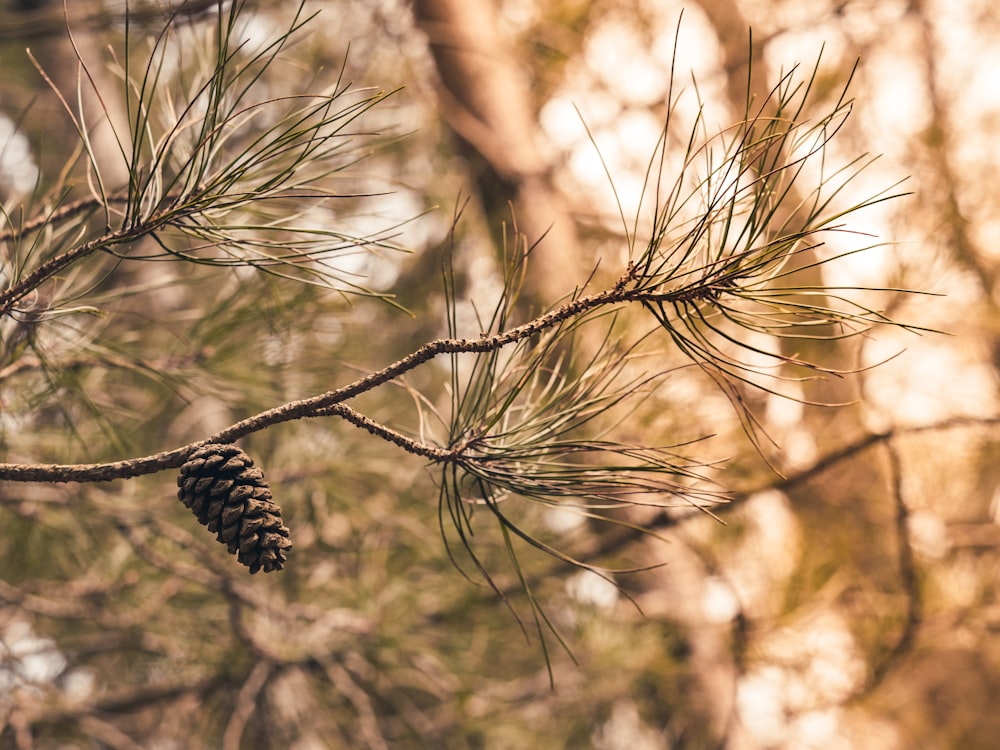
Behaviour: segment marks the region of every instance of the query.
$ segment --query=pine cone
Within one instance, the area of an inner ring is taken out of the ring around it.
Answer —
[[[230,554],[237,554],[239,562],[249,567],[249,572],[280,570],[285,563],[287,550],[291,548],[288,528],[283,525],[280,507],[273,502],[270,489],[261,470],[253,467],[253,460],[239,447],[229,444],[207,444],[193,451],[181,467],[177,481],[179,498],[211,532],[215,532],[219,541],[227,545]]]

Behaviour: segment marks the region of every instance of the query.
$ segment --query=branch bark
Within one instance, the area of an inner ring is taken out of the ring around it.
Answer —
[[[109,463],[85,464],[0,464],[0,480],[23,482],[96,482],[131,478],[180,467],[193,450],[207,443],[231,443],[250,434],[283,422],[304,418],[336,415],[411,452],[440,462],[455,459],[454,452],[419,443],[373,421],[346,406],[342,402],[380,386],[442,354],[491,352],[528,338],[567,320],[604,306],[650,299],[669,299],[669,295],[626,289],[620,284],[609,290],[576,299],[524,324],[500,333],[475,339],[441,339],[427,343],[407,356],[346,386],[306,399],[289,402],[240,421],[204,440],[144,457]],[[678,299],[691,292],[685,288],[677,293]]]

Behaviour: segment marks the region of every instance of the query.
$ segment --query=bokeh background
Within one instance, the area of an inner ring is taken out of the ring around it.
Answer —
[[[317,14],[260,86],[274,95],[345,81],[394,94],[359,121],[355,165],[332,187],[356,194],[329,209],[330,226],[363,235],[390,231],[395,249],[351,258],[347,270],[412,311],[277,280],[154,264],[122,267],[90,287],[105,315],[67,314],[0,341],[0,443],[6,463],[111,461],[184,445],[262,409],[327,390],[392,361],[445,332],[440,263],[456,204],[466,205],[453,239],[463,301],[490,306],[498,293],[498,257],[510,219],[538,247],[521,298],[526,314],[555,303],[599,266],[612,279],[627,255],[620,214],[634,216],[672,91],[681,120],[704,106],[706,123],[726,128],[796,65],[815,73],[813,106],[821,114],[850,82],[854,114],[829,147],[831,164],[879,156],[849,187],[860,199],[892,186],[909,193],[848,218],[876,247],[821,268],[823,284],[926,293],[857,292],[900,320],[938,333],[889,328],[827,347],[823,355],[853,375],[785,385],[787,398],[748,388],[746,402],[775,442],[753,447],[729,404],[707,379],[679,371],[635,419],[635,433],[651,443],[715,435],[698,446],[733,499],[718,516],[646,517],[662,539],[636,538],[539,510],[540,528],[582,557],[660,568],[607,581],[540,555],[521,559],[534,591],[569,646],[542,645],[492,592],[455,571],[438,536],[436,479],[423,462],[342,423],[318,420],[280,425],[244,442],[266,471],[296,543],[286,570],[250,579],[175,500],[174,477],[162,475],[98,485],[0,484],[0,746],[16,748],[598,748],[729,748],[993,748],[1000,729],[1000,603],[997,596],[1000,509],[996,404],[1000,353],[996,250],[1000,243],[1000,18],[991,0],[701,0],[412,0],[305,2]],[[0,193],[7,215],[34,214],[56,184],[72,198],[84,190],[77,133],[25,48],[61,92],[99,120],[99,102],[81,78],[77,57],[84,59],[109,111],[121,111],[121,56],[142,55],[169,15],[165,4],[130,3],[132,46],[124,51],[124,3],[6,1],[0,10]],[[441,397],[447,372],[433,363],[358,403],[371,417],[416,434],[424,428],[414,393]],[[183,91],[213,22],[215,2],[176,4],[180,56],[164,69],[164,84]],[[247,2],[244,34],[252,43],[287,27],[294,10],[287,2]],[[526,606],[499,540],[485,534],[480,551],[522,615]],[[109,182],[123,185],[128,176],[108,128],[95,126],[92,144]]]

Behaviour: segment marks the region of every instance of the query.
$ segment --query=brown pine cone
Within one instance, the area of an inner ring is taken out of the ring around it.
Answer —
[[[282,569],[286,559],[286,551],[290,549],[289,529],[283,525],[280,507],[273,502],[270,489],[260,469],[254,468],[252,459],[239,447],[229,444],[206,444],[193,451],[181,467],[177,481],[179,498],[211,532],[215,532],[219,541],[227,545],[229,553],[237,555],[238,562],[248,566],[251,574]]]

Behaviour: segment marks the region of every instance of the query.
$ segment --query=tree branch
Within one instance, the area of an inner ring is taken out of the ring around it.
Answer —
[[[142,221],[130,224],[115,230],[109,230],[102,235],[57,254],[39,265],[30,273],[0,293],[0,318],[10,313],[17,301],[74,263],[97,252],[113,246],[131,242],[152,234],[165,224],[178,219],[179,211],[172,204]],[[43,224],[55,218],[63,218],[92,207],[100,207],[118,198],[93,202],[81,201],[67,206],[62,210],[44,218]],[[25,232],[36,228],[37,217],[27,229],[23,228],[13,237],[18,238]],[[7,238],[0,234],[0,241]]]
[[[663,295],[647,291],[625,289],[622,283],[612,289],[573,300],[527,323],[500,333],[475,339],[440,339],[427,343],[409,355],[346,386],[306,399],[289,402],[240,421],[204,440],[143,457],[108,463],[82,464],[0,464],[0,480],[23,482],[97,482],[131,478],[180,467],[192,451],[205,443],[228,443],[277,424],[298,419],[336,415],[412,453],[440,462],[454,459],[457,453],[416,442],[348,408],[342,402],[380,386],[442,354],[491,352],[528,338],[567,320],[606,305],[643,300]],[[676,295],[687,294],[686,289]]]
[[[128,197],[120,196],[108,196],[106,200],[92,197],[80,199],[47,212],[38,213],[23,223],[17,228],[11,227],[0,232],[0,241],[19,241],[26,235],[50,224],[70,218],[78,214],[104,207],[109,202],[126,202]]]
[[[883,682],[890,671],[914,646],[918,629],[923,619],[923,599],[915,560],[909,537],[908,523],[910,515],[903,492],[902,481],[902,465],[898,451],[892,442],[887,442],[886,447],[889,460],[891,490],[896,507],[895,531],[897,537],[899,573],[907,604],[902,631],[897,641],[872,668],[869,681],[862,693],[871,693]]]
[[[743,291],[738,283],[757,272],[751,262],[749,270],[736,268],[721,273],[711,265],[700,269],[701,275],[691,282],[677,287],[665,289],[657,271],[648,276],[632,263],[612,287],[587,296],[577,297],[524,324],[490,335],[483,333],[478,339],[450,338],[428,342],[407,356],[350,384],[307,399],[292,401],[237,422],[204,440],[144,457],[108,463],[82,464],[0,464],[0,480],[24,482],[96,482],[130,478],[180,467],[192,451],[206,443],[229,443],[274,425],[298,419],[336,415],[410,452],[438,463],[456,460],[461,451],[446,450],[414,441],[342,405],[344,401],[372,390],[410,371],[441,354],[488,353],[529,338],[571,319],[610,305],[639,302],[649,310],[656,309],[659,323],[674,335],[673,325],[667,318],[667,309],[673,306],[675,314],[682,320],[693,313],[702,316],[695,306],[699,302],[718,305],[723,295],[740,295]],[[169,209],[148,219],[140,225],[114,232],[54,257],[0,295],[0,314],[7,311],[15,300],[48,277],[75,261],[102,248],[152,231],[150,227],[168,221]],[[796,364],[823,370],[819,366],[796,360]]]

